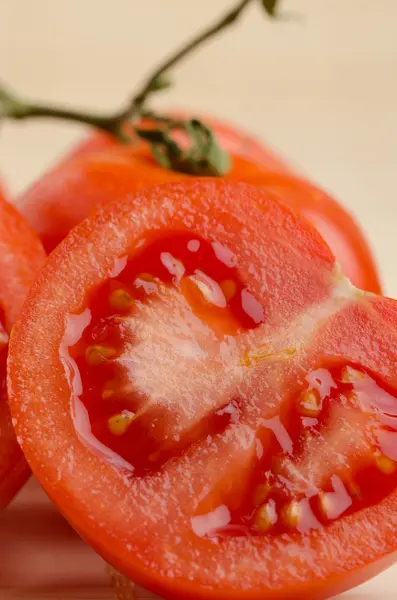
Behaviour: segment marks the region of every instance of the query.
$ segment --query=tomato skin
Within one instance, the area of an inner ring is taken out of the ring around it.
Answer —
[[[243,131],[234,125],[211,116],[199,114],[198,118],[210,126],[213,130],[219,143],[231,154],[241,156],[261,165],[271,172],[291,172],[292,170],[285,160],[280,157],[272,150],[266,146],[257,138],[251,134]],[[104,150],[111,150],[118,147],[119,143],[115,138],[103,133],[97,133],[88,137],[77,145],[71,152],[67,153],[62,162],[66,162],[72,158],[83,156],[92,152],[98,152]],[[175,119],[185,120],[197,116],[186,111],[176,110],[170,110],[165,113]],[[154,124],[146,119],[142,121],[142,126],[152,127]],[[184,139],[184,134],[177,134],[178,141],[183,143]]]
[[[370,247],[360,227],[351,214],[339,203],[323,190],[307,181],[287,174],[277,173],[267,173],[256,178],[254,174],[250,180],[250,183],[264,187],[301,214],[317,229],[328,244],[342,267],[344,273],[354,285],[360,289],[378,294],[382,294],[382,286],[378,273],[378,269]]]
[[[130,150],[122,149],[118,142],[104,134],[96,134],[83,142],[23,193],[17,201],[20,208],[33,227],[39,234],[47,251],[52,251],[71,229],[90,213],[97,205],[106,203],[122,195],[127,191],[134,192],[144,187],[184,178],[181,174],[164,171],[153,160],[146,144],[139,142]],[[326,193],[309,182],[295,177],[289,166],[256,140],[232,126],[206,116],[206,120],[213,127],[221,144],[235,156],[235,165],[227,179],[240,180],[263,186],[276,193],[296,210],[300,210],[319,230],[332,249],[343,269],[354,285],[365,290],[380,294],[381,286],[376,265],[364,234],[358,224],[343,206]],[[175,118],[186,118],[187,114],[182,112],[170,112]],[[255,163],[256,167],[248,167],[248,161]]]
[[[325,354],[364,363],[365,368],[381,374],[393,388],[397,388],[397,368],[395,358],[397,351],[397,310],[395,301],[363,295],[351,290],[335,268],[334,258],[317,232],[262,190],[241,184],[230,184],[220,181],[190,181],[146,190],[137,195],[119,199],[79,225],[53,253],[33,286],[21,317],[12,334],[9,357],[9,379],[12,410],[27,458],[46,491],[77,530],[105,559],[134,581],[167,598],[199,600],[309,598],[325,598],[356,585],[394,561],[397,547],[397,494],[396,490],[377,506],[367,508],[311,533],[304,543],[296,533],[286,534],[281,541],[270,537],[237,538],[214,545],[192,538],[183,528],[183,547],[162,552],[162,538],[173,535],[179,513],[182,520],[189,495],[199,495],[212,470],[201,470],[195,454],[184,459],[183,470],[169,468],[165,490],[159,475],[150,484],[131,480],[90,450],[77,435],[70,413],[70,386],[60,361],[59,350],[64,340],[65,316],[85,310],[88,291],[108,278],[116,260],[149,230],[163,227],[186,228],[231,242],[250,289],[260,295],[263,282],[249,267],[256,255],[268,278],[266,292],[271,327],[282,329],[307,309],[328,300],[336,303],[330,316],[321,311],[319,329],[313,343],[316,355]],[[38,377],[46,380],[46,397],[37,397]],[[139,498],[154,510],[150,516],[139,512]],[[214,456],[215,467],[223,468],[218,459],[217,451]],[[345,292],[346,304],[338,304]],[[281,249],[294,251],[280,255]],[[273,244],[280,244],[274,255]]]
[[[4,196],[0,190],[0,314],[4,319],[5,330],[9,333],[19,313],[27,291],[39,269],[45,261],[45,254],[38,238],[18,212],[5,200]],[[0,509],[4,509],[12,498],[29,476],[30,471],[15,438],[6,397],[0,387],[0,428],[1,432],[0,447]]]
[[[72,228],[93,212],[98,206],[106,204],[114,199],[153,185],[191,178],[178,172],[165,170],[154,160],[146,143],[134,147],[118,146],[110,151],[85,154],[62,164],[46,177],[39,181],[17,201],[18,206],[40,237],[47,252],[51,252],[62,240]],[[244,181],[257,180],[263,171],[262,167],[240,156],[234,156],[232,171],[227,175],[227,180]]]
[[[154,160],[147,144],[139,140],[127,149],[112,137],[103,133],[97,133],[84,140],[55,165],[40,179],[32,184],[16,201],[19,208],[39,235],[47,252],[51,252],[75,225],[88,215],[98,205],[109,202],[128,190],[132,193],[144,187],[185,178],[182,174],[163,170]],[[221,121],[206,117],[206,121],[213,127],[219,141],[225,149],[235,155],[239,163],[229,176],[233,179],[248,179],[247,171],[255,171],[255,164],[274,172],[283,172],[289,169],[285,163],[253,137]],[[187,113],[171,111],[168,113],[174,118],[187,118]],[[151,126],[145,120],[142,125]],[[247,161],[252,161],[254,165],[249,166]]]

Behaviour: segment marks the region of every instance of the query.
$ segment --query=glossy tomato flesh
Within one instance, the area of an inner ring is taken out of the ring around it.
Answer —
[[[6,359],[9,334],[22,305],[25,295],[45,257],[40,241],[24,220],[11,205],[7,203],[0,189],[0,433],[0,509],[4,508],[27,478],[29,474],[29,470],[17,443],[11,422],[11,418],[7,401],[6,386]]]
[[[331,252],[316,231],[268,192],[248,185],[207,180],[168,184],[114,202],[76,228],[52,255],[35,284],[10,342],[9,376],[12,411],[24,451],[37,477],[68,519],[106,560],[138,583],[167,598],[196,599],[324,598],[357,584],[391,563],[397,548],[397,333],[397,303],[354,289],[340,271]]]

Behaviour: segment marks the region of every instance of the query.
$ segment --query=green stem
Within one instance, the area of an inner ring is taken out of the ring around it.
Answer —
[[[105,115],[71,109],[66,107],[26,102],[0,84],[0,122],[5,119],[22,120],[33,118],[51,118],[81,123],[94,127],[107,133],[124,143],[131,142],[132,137],[136,136],[149,142],[156,158],[164,167],[198,175],[225,175],[230,168],[231,160],[227,153],[219,147],[212,130],[199,120],[176,120],[145,110],[146,103],[150,95],[171,85],[166,78],[169,70],[207,41],[215,37],[223,30],[233,25],[240,17],[248,6],[257,0],[240,0],[227,13],[213,24],[203,30],[160,64],[148,78],[142,87],[123,110],[111,114]],[[125,123],[129,120],[137,120],[144,115],[162,126],[157,129],[149,130],[135,126],[130,128],[130,134],[126,133]],[[184,131],[191,145],[188,149],[180,147],[173,138],[172,133],[178,129]],[[278,0],[259,0],[268,16],[274,16]]]
[[[75,122],[91,126],[101,130],[113,136],[126,144],[130,139],[123,131],[123,121],[119,119],[118,115],[103,115],[57,106],[27,102],[22,100],[4,86],[0,86],[0,123],[2,119],[18,120],[25,120],[35,118],[50,118]]]
[[[139,114],[148,97],[156,87],[156,82],[163,79],[164,75],[173,67],[179,63],[196,49],[225,29],[231,26],[237,21],[249,4],[256,0],[240,0],[235,7],[231,10],[218,21],[201,32],[186,44],[184,45],[161,63],[147,80],[140,91],[134,96],[130,105],[125,112],[126,118]]]

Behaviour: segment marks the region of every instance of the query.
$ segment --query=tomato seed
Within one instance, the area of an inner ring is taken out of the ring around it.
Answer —
[[[154,277],[152,274],[148,273],[140,273],[136,278],[136,280],[147,282],[153,282],[155,278]]]
[[[110,304],[114,309],[124,311],[131,309],[134,305],[134,301],[130,294],[126,290],[122,289],[117,289],[110,294],[109,301]]]
[[[108,419],[108,428],[110,432],[114,435],[119,436],[123,435],[127,430],[134,418],[134,413],[127,410],[123,410],[122,412],[117,414],[113,416]]]
[[[363,372],[359,370],[349,366],[347,366],[343,368],[341,376],[341,381],[344,383],[356,383],[364,379],[365,376]]]
[[[187,280],[193,284],[196,287],[203,297],[204,300],[209,303],[221,308],[226,308],[226,299],[224,294],[220,286],[217,282],[207,275],[201,271],[197,270],[195,274],[188,277]]]
[[[297,527],[301,518],[302,512],[302,507],[300,501],[292,501],[283,508],[283,521],[288,527],[295,528]]]
[[[259,505],[263,504],[269,495],[271,488],[270,484],[266,483],[262,483],[264,484],[259,484],[254,491],[253,500],[254,505]]]
[[[384,473],[387,475],[390,475],[396,472],[397,468],[397,463],[391,459],[386,456],[382,455],[376,457],[376,464],[379,469]]]
[[[306,391],[300,396],[299,400],[298,409],[300,413],[304,416],[309,417],[318,417],[321,411],[322,407],[320,396],[316,390],[309,390],[311,391]]]
[[[109,346],[96,345],[90,346],[86,349],[85,355],[87,363],[94,366],[101,364],[107,360],[115,357],[117,353],[115,348]]]
[[[351,480],[347,483],[347,488],[350,494],[353,498],[360,499],[361,497],[361,490],[358,484]]]
[[[284,360],[288,360],[294,357],[296,353],[296,348],[286,348],[278,352],[269,352],[269,346],[262,344],[264,345],[259,345],[257,349],[248,351],[242,356],[241,361],[241,366],[253,367],[257,364],[263,362],[272,362]]]
[[[276,505],[274,500],[270,500],[265,504],[260,507],[256,513],[255,520],[255,524],[257,528],[260,532],[266,532],[277,522],[277,518]]]

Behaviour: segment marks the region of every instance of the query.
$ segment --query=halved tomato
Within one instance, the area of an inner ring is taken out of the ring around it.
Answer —
[[[397,542],[397,302],[358,291],[345,278],[318,232],[268,192],[249,185],[210,180],[192,181],[158,187],[121,198],[75,228],[51,256],[36,281],[12,335],[9,356],[9,393],[16,429],[28,461],[47,492],[76,529],[110,564],[144,587],[167,598],[203,600],[323,598],[349,588],[385,568],[396,558]]]
[[[37,236],[15,209],[7,203],[0,189],[0,509],[5,507],[28,476],[29,470],[14,435],[6,394],[6,358],[9,334],[21,307],[27,291],[39,269],[43,264],[45,256],[44,251]]]
[[[353,284],[360,289],[378,294],[382,294],[382,287],[376,262],[369,244],[360,226],[350,213],[328,193],[306,180],[284,173],[268,173],[258,175],[252,174],[249,180],[250,183],[264,187],[295,210],[299,212],[311,222],[323,237],[340,263],[344,273]]]
[[[98,206],[156,184],[189,178],[177,172],[164,170],[153,159],[147,144],[143,143],[125,148],[103,135],[89,140],[45,175],[21,196],[17,202],[23,213],[40,236],[47,251],[52,251],[74,226],[87,216]],[[263,148],[262,156],[258,149],[258,143],[247,137],[247,145],[242,145],[243,135],[225,127],[216,126],[222,144],[234,153],[232,170],[227,176],[228,180],[243,181],[261,186],[277,194],[295,209],[301,211],[321,233],[339,260],[344,271],[354,284],[364,290],[380,294],[381,286],[375,262],[362,230],[349,213],[329,195],[310,183],[287,173],[287,167],[283,167],[270,159],[267,149]]]

